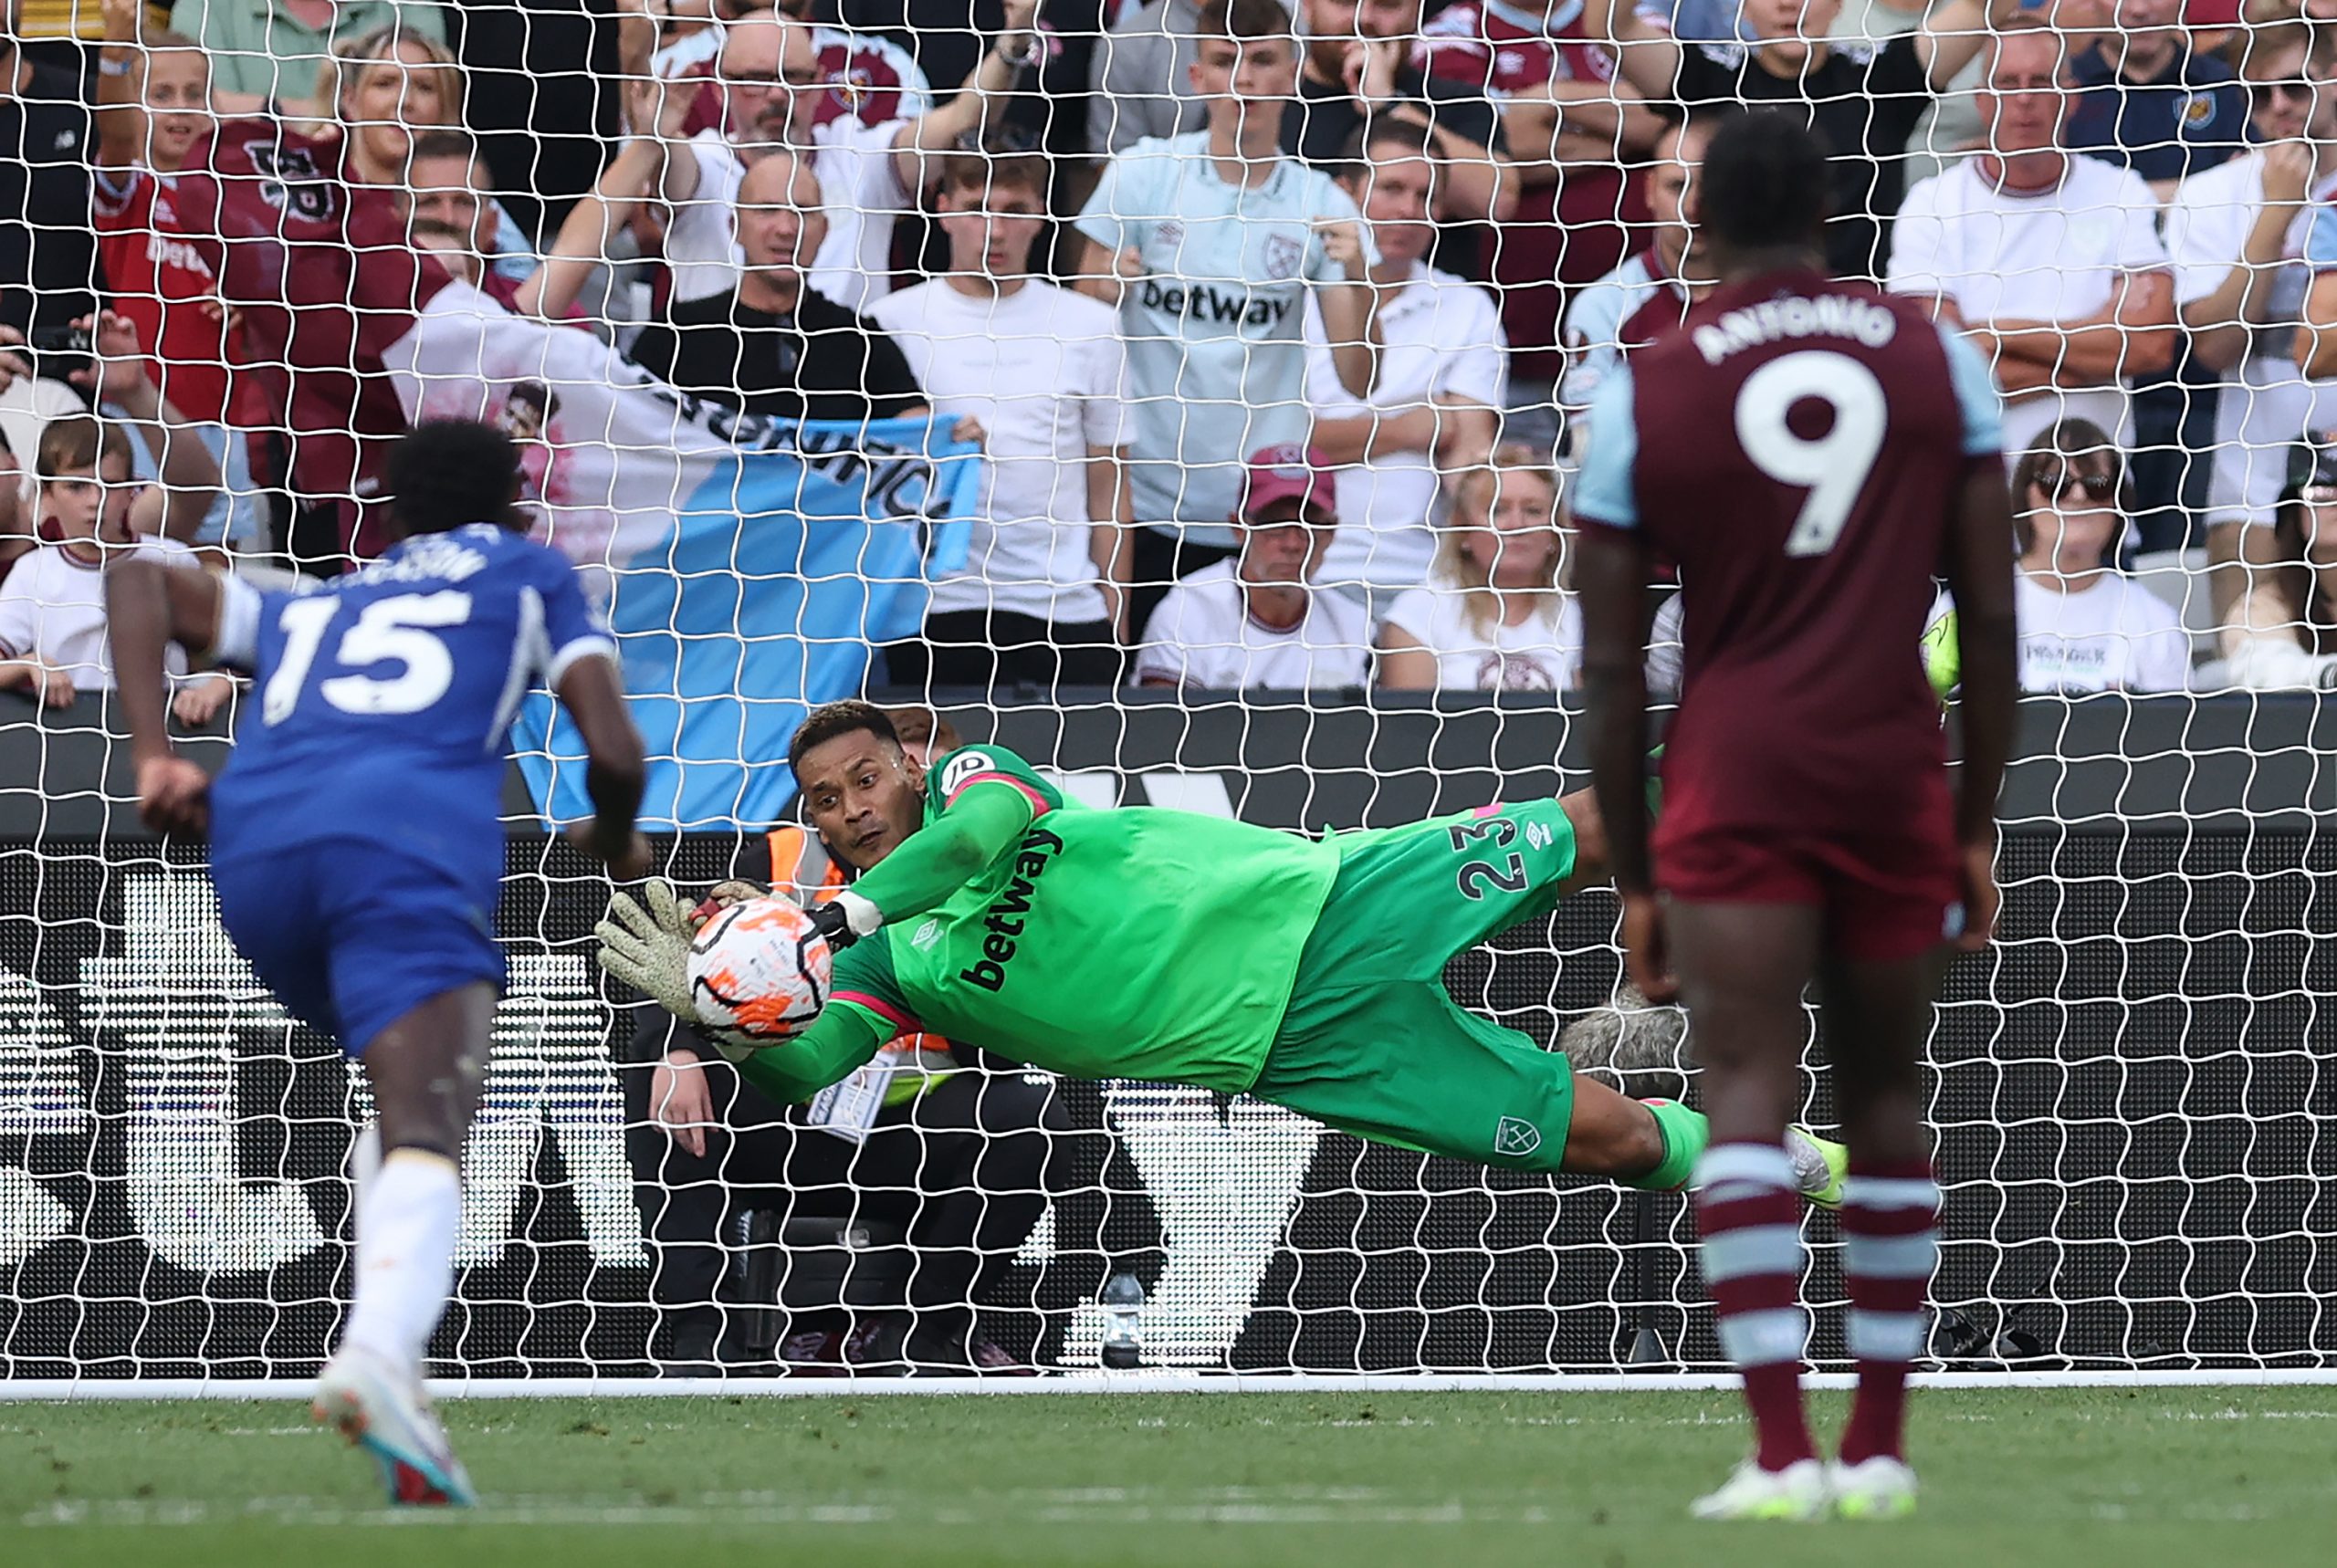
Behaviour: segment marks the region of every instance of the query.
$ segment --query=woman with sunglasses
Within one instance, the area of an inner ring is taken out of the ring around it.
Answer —
[[[2119,570],[2114,557],[2126,528],[2126,494],[2118,455],[2108,434],[2089,421],[2066,420],[2049,429],[2017,464],[2010,486],[2020,570],[2016,586],[2023,691],[2085,695],[2113,691],[2145,693],[2181,690],[2189,684],[2190,640],[2175,610]]]

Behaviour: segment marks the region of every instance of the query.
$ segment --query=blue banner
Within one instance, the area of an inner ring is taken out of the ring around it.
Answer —
[[[967,513],[979,481],[978,447],[951,442],[931,419],[917,418],[838,423],[740,421],[735,447],[686,463],[704,476],[688,489],[669,531],[614,564],[607,614],[622,652],[624,685],[650,760],[642,825],[651,831],[760,830],[778,819],[796,791],[784,758],[789,739],[811,706],[863,691],[873,644],[915,634],[926,613],[927,574],[963,562]],[[581,739],[547,695],[531,696],[515,727],[512,744],[540,811],[559,823],[590,816]]]

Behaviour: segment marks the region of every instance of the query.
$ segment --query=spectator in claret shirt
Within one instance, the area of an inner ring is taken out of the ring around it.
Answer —
[[[246,429],[267,424],[264,397],[240,368],[244,358],[206,249],[173,236],[155,213],[164,180],[183,168],[191,151],[216,124],[211,107],[209,59],[194,40],[176,33],[145,34],[139,0],[108,0],[98,104],[99,144],[90,193],[110,309],[130,322],[139,341],[152,350],[147,372],[167,400],[199,427],[225,475],[222,491],[192,542],[256,548],[266,530],[266,505],[254,480]]]
[[[1570,290],[1596,280],[1623,258],[1646,214],[1637,182],[1622,165],[1645,158],[1660,133],[1661,122],[1635,90],[1615,79],[1615,57],[1589,35],[1578,0],[1547,0],[1546,10],[1491,0],[1457,0],[1423,24],[1413,60],[1431,84],[1474,91],[1498,109],[1518,188],[1517,205],[1476,258],[1453,256],[1445,266],[1493,281],[1511,351],[1510,406],[1504,434],[1547,454],[1558,437],[1554,390],[1564,368],[1557,327]]]

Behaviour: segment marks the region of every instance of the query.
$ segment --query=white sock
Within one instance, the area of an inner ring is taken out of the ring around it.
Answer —
[[[360,1347],[402,1369],[418,1370],[429,1339],[445,1308],[452,1285],[454,1254],[459,1233],[461,1197],[457,1166],[445,1156],[416,1148],[392,1150],[362,1191],[356,1226],[357,1260],[353,1306],[341,1341],[342,1348]]]

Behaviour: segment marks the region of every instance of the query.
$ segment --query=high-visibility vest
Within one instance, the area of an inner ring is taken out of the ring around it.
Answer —
[[[771,827],[767,835],[773,888],[806,904],[829,902],[850,883],[849,874],[815,834],[791,823]],[[901,1034],[883,1048],[898,1058],[896,1066],[922,1068],[925,1076],[904,1074],[886,1096],[888,1104],[913,1097],[932,1082],[932,1077],[954,1071],[958,1065],[948,1041],[937,1034],[920,1032]]]

